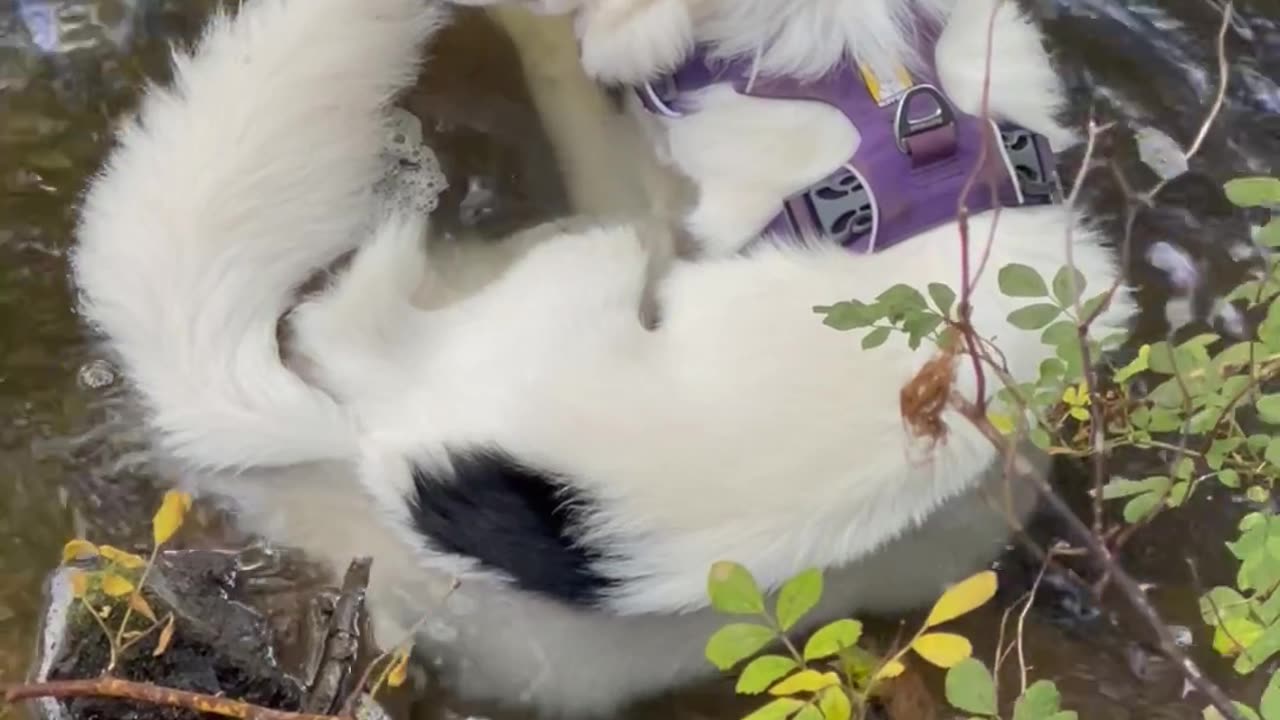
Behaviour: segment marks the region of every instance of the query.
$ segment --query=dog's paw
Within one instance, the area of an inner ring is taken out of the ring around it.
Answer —
[[[634,84],[646,81],[674,68],[692,51],[694,44],[694,24],[689,0],[598,0],[586,4],[576,15],[576,29],[580,40],[583,66],[588,75],[604,83]]]

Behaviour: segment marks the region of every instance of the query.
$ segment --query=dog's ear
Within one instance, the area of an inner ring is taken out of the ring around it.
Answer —
[[[580,40],[583,64],[587,73],[595,79],[609,83],[632,84],[646,81],[674,68],[692,51],[694,44],[693,0],[592,0],[583,4],[576,18],[576,30]]]

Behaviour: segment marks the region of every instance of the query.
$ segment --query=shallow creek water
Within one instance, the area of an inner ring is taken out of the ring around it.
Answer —
[[[104,151],[112,119],[128,109],[142,79],[164,75],[166,41],[194,36],[210,0],[0,0],[0,682],[21,678],[29,662],[44,577],[64,540],[79,534],[124,545],[143,536],[154,500],[140,438],[123,417],[121,390],[113,372],[86,341],[74,314],[65,265],[78,194]],[[1211,315],[1213,290],[1230,283],[1240,270],[1233,256],[1247,229],[1212,187],[1240,173],[1275,173],[1280,145],[1280,5],[1273,0],[1242,1],[1227,37],[1233,75],[1224,110],[1187,174],[1169,187],[1159,207],[1141,212],[1133,236],[1128,270],[1143,289],[1143,333],[1154,338],[1184,318]],[[480,13],[468,13],[440,39],[432,62],[411,101],[451,183],[437,216],[442,227],[494,236],[564,213],[570,204],[525,82],[539,82],[536,66],[522,73],[518,57],[500,30]],[[1133,131],[1154,127],[1185,146],[1195,136],[1217,89],[1213,40],[1220,14],[1213,0],[1165,0],[1157,5],[1116,0],[1036,0],[1026,5],[1044,22],[1073,92],[1073,111],[1080,121],[1091,111],[1123,123],[1100,146],[1100,155],[1134,186],[1148,186],[1155,178],[1138,157]],[[1118,604],[1093,623],[1060,624],[1033,612],[1026,621],[1026,655],[1035,676],[1057,679],[1068,706],[1087,719],[1199,718],[1199,706],[1181,702],[1181,677],[1146,647],[1112,628],[1135,623]],[[1256,699],[1259,679],[1238,680],[1211,652],[1195,611],[1196,581],[1208,585],[1228,580],[1232,569],[1220,539],[1242,511],[1223,498],[1206,497],[1146,530],[1131,546],[1128,561],[1172,623],[1186,628],[1192,653],[1238,698]],[[1146,252],[1160,240],[1182,249],[1209,282],[1189,298],[1170,300],[1169,281],[1146,261]],[[641,710],[642,716],[728,718],[741,709],[717,684]],[[1086,199],[1117,238],[1126,197],[1113,172],[1103,171],[1087,186]],[[211,546],[239,542],[220,517],[209,511],[186,543]],[[1000,614],[994,609],[969,619],[967,634],[993,643]]]

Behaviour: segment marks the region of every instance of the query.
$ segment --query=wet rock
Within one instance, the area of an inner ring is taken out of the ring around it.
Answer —
[[[271,625],[266,617],[234,597],[245,563],[236,553],[205,550],[182,550],[162,553],[149,575],[142,593],[160,624],[123,653],[111,675],[126,680],[234,699],[277,710],[337,713],[358,677],[356,662],[360,656],[364,585],[368,577],[368,562],[355,563],[330,613],[307,625],[317,637],[308,638],[310,645],[321,649],[302,673],[288,671],[277,659]],[[49,601],[41,628],[39,654],[33,675],[36,681],[86,679],[102,676],[110,663],[111,645],[103,629],[74,594],[72,575],[89,567],[60,567],[50,578],[47,587]],[[34,716],[42,720],[194,720],[213,716],[182,709],[141,705],[120,700],[84,697],[61,701],[39,700]],[[122,596],[104,624],[114,631],[119,626],[126,601]],[[360,716],[388,720],[388,716],[371,703],[365,703],[370,711]],[[163,627],[171,613],[174,622],[171,636]]]

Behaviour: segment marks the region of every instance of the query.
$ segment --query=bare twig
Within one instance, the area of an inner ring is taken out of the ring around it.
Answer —
[[[1216,47],[1219,81],[1216,96],[1208,114],[1199,129],[1192,143],[1184,153],[1184,159],[1188,161],[1197,154],[1203,145],[1224,104],[1229,82],[1229,64],[1226,52],[1226,37],[1233,18],[1234,8],[1233,0],[1228,0],[1223,6],[1221,23],[1217,36]],[[1164,178],[1141,197],[1145,203],[1151,204],[1156,196],[1174,178]]]
[[[54,681],[11,686],[4,689],[4,700],[9,703],[41,698],[55,698],[62,699],[92,697],[121,699],[154,705],[186,709],[202,713],[243,720],[337,720],[332,716],[318,715],[269,709],[237,700],[108,677],[94,679]]]
[[[406,633],[403,640],[382,653],[369,662],[358,681],[352,688],[344,704],[340,714],[344,718],[350,718],[355,716],[356,711],[375,668],[382,666],[379,678],[374,687],[380,687],[393,663],[385,662],[398,650],[407,644],[410,644],[417,633],[432,615],[425,612]],[[454,578],[448,589],[440,599],[439,604],[443,605],[461,584],[460,579]]]
[[[957,305],[957,324],[961,332],[975,374],[975,396],[979,407],[985,412],[986,398],[986,380],[981,357],[980,344],[972,324],[972,294],[977,281],[989,257],[999,219],[1000,205],[994,180],[988,179],[988,191],[996,204],[986,246],[977,273],[971,270],[971,241],[969,229],[969,214],[966,201],[985,165],[991,142],[991,132],[983,132],[981,138],[978,157],[962,188],[957,212],[961,249],[961,283],[960,296]],[[990,86],[993,55],[995,20],[1002,5],[1002,0],[994,3],[988,21],[983,82],[979,117],[984,125],[990,121]]]
[[[334,608],[325,639],[322,662],[311,679],[308,696],[303,708],[310,712],[331,712],[338,703],[345,685],[350,679],[351,670],[359,649],[359,622],[363,611],[366,593],[370,578],[371,557],[360,557],[351,562],[344,577],[341,594]]]

